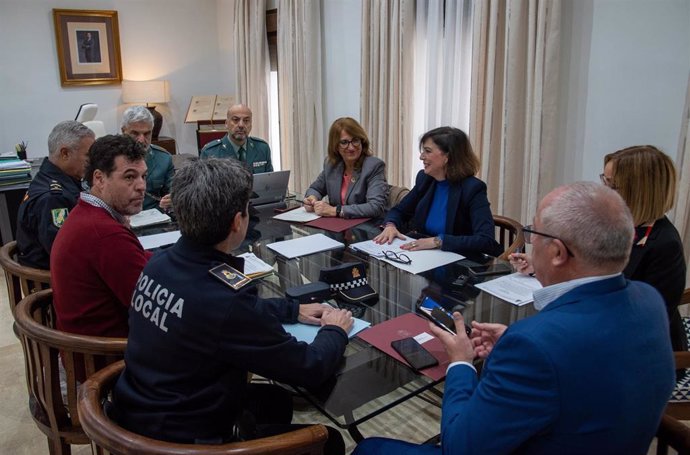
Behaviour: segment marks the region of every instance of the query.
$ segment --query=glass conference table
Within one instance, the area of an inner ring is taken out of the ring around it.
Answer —
[[[250,251],[274,268],[274,273],[256,281],[260,297],[283,297],[287,288],[318,281],[321,269],[349,262],[359,261],[366,264],[368,282],[379,295],[379,302],[373,305],[350,308],[355,316],[375,324],[415,311],[416,303],[424,296],[430,296],[449,310],[459,310],[467,321],[498,322],[506,325],[535,313],[532,305],[515,306],[489,295],[470,285],[458,286],[453,283],[459,275],[468,273],[466,267],[480,258],[470,258],[415,275],[380,260],[350,249],[347,245],[374,238],[380,231],[381,220],[371,220],[340,233],[335,233],[303,225],[275,220],[273,206],[259,210],[250,225],[246,240],[236,253]],[[317,389],[294,388],[336,425],[348,431],[356,442],[363,438],[356,426],[427,390],[441,394],[435,387],[444,380],[435,381],[419,373],[355,336],[350,339],[342,364],[335,376]],[[266,246],[274,242],[306,236],[321,233],[346,245],[345,249],[333,250],[290,259],[278,255]],[[175,229],[174,224],[137,230],[138,236]]]

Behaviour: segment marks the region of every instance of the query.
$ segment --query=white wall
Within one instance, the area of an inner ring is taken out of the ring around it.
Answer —
[[[682,113],[690,68],[690,3],[686,0],[565,0],[564,5],[564,22],[568,22],[563,29],[563,56],[560,167],[556,170],[563,183],[579,180],[597,180],[601,172],[604,155],[627,146],[639,144],[652,144],[661,148],[674,159],[677,155]]]
[[[179,152],[196,152],[195,125],[183,123],[191,95],[217,94],[228,82],[221,84],[218,57],[217,0],[102,0],[98,2],[79,0],[0,0],[0,92],[2,96],[0,107],[0,152],[11,151],[19,140],[29,141],[29,157],[45,156],[47,137],[52,127],[60,121],[74,118],[80,105],[87,102],[95,102],[100,106],[97,118],[104,121],[108,132],[118,132],[119,117],[126,106],[121,103],[121,85],[61,88],[57,59],[52,13],[53,8],[118,10],[123,77],[130,80],[169,79],[171,102],[157,108],[165,116],[161,134],[176,137]],[[234,79],[230,83],[234,89]]]

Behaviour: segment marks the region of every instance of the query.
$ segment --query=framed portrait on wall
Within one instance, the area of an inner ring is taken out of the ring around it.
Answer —
[[[62,86],[118,84],[122,82],[122,75],[117,11],[95,10],[53,9],[53,13],[58,61],[61,81]]]

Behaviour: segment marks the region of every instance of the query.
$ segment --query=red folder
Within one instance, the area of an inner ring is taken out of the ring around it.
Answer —
[[[346,219],[335,217],[322,217],[306,223],[304,225],[318,228],[336,233],[344,231],[369,220],[371,218],[354,218]]]
[[[430,333],[429,322],[425,319],[413,313],[408,313],[403,315],[375,325],[359,333],[357,336],[368,343],[405,364],[407,363],[391,346],[391,342],[403,338],[416,336],[424,332]],[[436,381],[446,378],[446,370],[450,362],[448,355],[439,339],[435,337],[424,343],[423,347],[431,353],[439,362],[438,366],[431,367],[420,371],[420,373]]]

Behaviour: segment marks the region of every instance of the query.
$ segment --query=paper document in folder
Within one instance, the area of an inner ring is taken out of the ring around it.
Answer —
[[[429,322],[425,319],[413,313],[408,313],[375,325],[361,332],[358,337],[401,362],[407,364],[400,355],[391,346],[391,342],[400,339],[408,337],[416,337],[421,334],[426,332],[430,332],[429,326]],[[423,344],[424,348],[428,351],[439,361],[439,365],[422,370],[420,373],[434,380],[439,380],[445,377],[447,367],[450,363],[448,355],[439,339],[432,336],[428,341]]]

